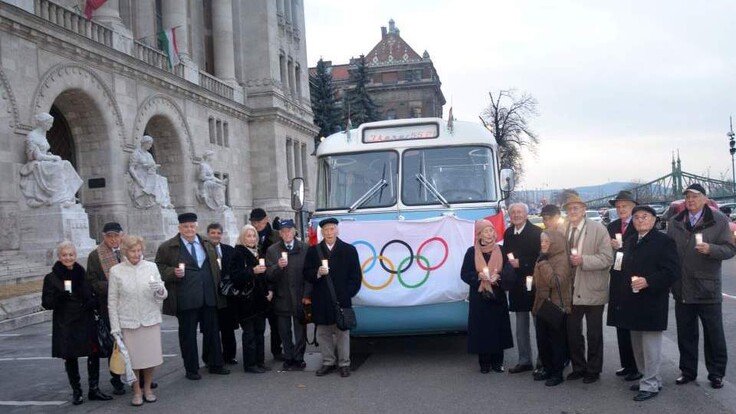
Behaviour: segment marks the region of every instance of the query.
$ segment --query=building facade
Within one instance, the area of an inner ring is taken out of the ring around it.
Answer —
[[[56,119],[47,136],[52,152],[71,162],[83,182],[77,196],[89,219],[89,235],[99,241],[103,222],[118,221],[127,229],[135,227],[131,221],[143,219],[150,212],[135,207],[129,194],[128,160],[144,134],[154,137],[153,153],[159,174],[167,178],[174,212],[194,211],[205,217],[217,217],[197,197],[199,166],[206,151],[214,151],[211,166],[217,177],[227,178],[226,201],[240,228],[252,207],[262,207],[275,216],[290,216],[290,178],[304,176],[308,200],[313,200],[312,186],[315,169],[312,138],[318,131],[313,124],[309,97],[303,5],[301,0],[108,0],[93,12],[91,21],[84,16],[85,0],[0,0],[0,174],[0,253],[9,256],[23,254],[23,217],[32,211],[19,188],[20,169],[27,161],[24,143],[38,113],[48,112]],[[172,66],[162,48],[159,33],[173,29],[180,62]],[[48,236],[58,242],[66,235],[50,230]]]

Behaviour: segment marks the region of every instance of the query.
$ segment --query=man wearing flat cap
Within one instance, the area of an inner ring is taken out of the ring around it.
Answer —
[[[686,209],[669,220],[666,233],[675,240],[681,264],[681,276],[672,287],[675,309],[680,357],[679,366],[681,373],[675,384],[682,385],[696,380],[698,365],[699,319],[703,327],[706,365],[708,372],[708,379],[715,390],[723,387],[723,378],[726,372],[727,350],[722,318],[722,281],[721,266],[723,261],[732,258],[736,253],[729,227],[729,220],[725,215],[708,207],[706,190],[699,183],[693,183],[684,190]]]
[[[543,206],[540,212],[545,229],[556,230],[563,232],[565,231],[561,225],[561,213],[560,208],[552,204],[548,204]]]
[[[611,246],[614,251],[614,265],[616,264],[617,257],[623,257],[623,246],[630,243],[629,239],[637,236],[637,232],[632,222],[632,211],[638,204],[631,192],[623,190],[619,192],[614,199],[609,200],[609,204],[616,209],[618,218],[607,225]],[[627,329],[616,327],[617,339],[621,368],[615,372],[617,376],[623,376],[626,381],[634,381],[641,378],[634,356],[631,341],[630,333]],[[621,266],[611,266],[610,274],[609,301],[607,316],[607,326],[617,326],[616,321],[620,305],[617,293],[629,287],[630,281],[621,272]]]
[[[574,192],[568,198],[562,207],[567,213],[568,222],[562,228],[567,242],[570,262],[574,279],[573,288],[573,306],[567,322],[568,340],[573,372],[567,375],[568,380],[583,379],[584,384],[599,381],[603,363],[603,337],[602,328],[604,307],[608,300],[609,267],[613,264],[613,253],[607,229],[601,223],[586,219],[586,203]],[[582,332],[583,318],[585,318],[587,330],[587,359],[585,339]]]
[[[163,305],[163,313],[177,317],[179,324],[179,342],[187,379],[200,380],[197,340],[197,328],[199,324],[203,333],[203,341],[208,344],[208,367],[211,374],[227,375],[230,371],[223,367],[223,357],[219,334],[217,309],[225,307],[225,300],[217,292],[220,279],[220,271],[217,261],[217,254],[213,245],[197,234],[197,216],[193,213],[183,213],[178,216],[179,226],[179,233],[159,246],[155,261],[169,294]]]
[[[290,219],[280,220],[279,228],[280,241],[271,245],[266,254],[266,276],[270,285],[274,286],[273,310],[278,318],[277,323],[282,344],[284,357],[283,370],[287,371],[296,370],[303,370],[306,366],[304,359],[306,344],[306,326],[301,323],[305,303],[309,301],[312,285],[304,280],[303,271],[308,245],[295,238],[296,231],[294,221]]]
[[[319,244],[309,247],[305,261],[303,274],[305,279],[313,284],[312,299],[313,321],[317,327],[317,337],[323,357],[323,366],[316,372],[316,376],[323,376],[339,369],[341,377],[350,377],[350,332],[338,329],[336,325],[336,311],[328,283],[331,281],[334,288],[336,298],[341,308],[352,308],[352,299],[358,292],[361,286],[362,274],[358,254],[354,246],[338,239],[338,220],[334,218],[326,218],[319,222],[323,239]]]

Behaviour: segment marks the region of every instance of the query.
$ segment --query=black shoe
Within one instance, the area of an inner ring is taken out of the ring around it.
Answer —
[[[695,378],[684,374],[683,374],[677,378],[675,382],[678,385],[682,385],[686,384],[695,380]]]
[[[277,361],[286,361],[286,357],[281,353],[273,353],[273,359]]]
[[[158,388],[158,384],[157,382],[153,382],[152,380],[151,385],[151,389],[155,389]]]
[[[599,380],[600,376],[599,374],[585,374],[583,379],[583,383],[588,384],[596,382]]]
[[[348,377],[351,375],[349,366],[340,366],[339,369],[340,376],[344,378]]]
[[[498,373],[503,373],[505,370],[503,366],[504,365],[496,365],[491,367],[491,370]]]
[[[625,376],[629,374],[629,370],[626,368],[621,368],[617,370],[616,369],[615,374],[617,376]]]
[[[333,365],[323,365],[323,366],[315,372],[316,376],[324,376],[329,374],[337,369],[337,367]]]
[[[543,381],[552,378],[550,374],[544,371],[540,371],[542,372],[534,373],[533,376],[534,381]]]
[[[625,382],[626,381],[635,381],[640,380],[643,376],[643,374],[639,372],[633,372],[628,374],[624,377]]]
[[[655,397],[658,395],[658,392],[640,391],[639,392],[634,398],[633,396],[633,400],[638,402],[643,401],[645,401]]]
[[[545,386],[552,387],[552,386],[556,386],[560,384],[564,381],[562,377],[560,376],[558,377],[552,377],[546,380],[545,382]]]
[[[517,364],[517,365],[509,369],[509,373],[512,374],[519,373],[527,371],[532,371],[534,366],[530,365],[521,365]]]
[[[265,373],[266,371],[257,366],[250,366],[244,368],[244,372],[248,373],[259,374]]]
[[[124,387],[120,387],[118,388],[114,388],[113,390],[113,394],[116,395],[125,395],[126,392]]]
[[[585,377],[585,374],[581,372],[578,372],[574,371],[569,374],[568,374],[566,378],[568,381],[577,380]]]
[[[490,371],[490,367],[483,366],[481,367],[480,368],[480,372],[483,374],[488,374]]]
[[[201,379],[201,375],[195,372],[187,372],[185,375],[186,378],[190,380],[199,380]]]
[[[264,364],[257,364],[257,367],[263,370],[264,372],[271,371],[272,369]]]
[[[238,363],[237,359],[233,358],[230,358],[225,360],[225,363],[229,365],[237,365]]]
[[[73,392],[73,397],[72,401],[73,405],[79,405],[83,403],[83,393],[81,389],[74,389]]]
[[[91,402],[93,400],[102,401],[108,401],[113,399],[113,397],[105,394],[98,389],[100,388],[95,388],[97,389],[90,389],[88,394],[88,398]]]
[[[722,378],[716,377],[712,377],[710,380],[711,387],[715,389],[720,389],[723,387],[723,383]]]
[[[221,375],[228,375],[230,374],[230,370],[223,367],[212,367],[214,368],[209,368],[209,372],[210,374]]]

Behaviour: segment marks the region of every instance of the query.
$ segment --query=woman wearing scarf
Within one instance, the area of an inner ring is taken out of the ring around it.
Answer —
[[[478,354],[481,373],[487,374],[491,369],[496,372],[503,372],[504,349],[513,348],[513,343],[507,299],[505,291],[513,284],[514,274],[513,268],[507,263],[504,267],[501,249],[496,243],[497,234],[491,222],[479,219],[475,224],[475,243],[466,251],[461,271],[461,279],[469,285],[468,353]]]
[[[533,278],[536,292],[532,311],[535,316],[545,300],[549,297],[557,306],[561,305],[568,314],[571,310],[572,305],[571,288],[571,271],[566,249],[566,241],[563,234],[555,230],[545,230],[541,236],[541,245],[540,254],[535,267]],[[546,380],[545,386],[556,386],[563,382],[562,374],[567,354],[566,326],[556,328],[540,318],[536,318],[535,322],[538,351],[544,369],[543,373],[535,374],[534,379],[539,381]]]

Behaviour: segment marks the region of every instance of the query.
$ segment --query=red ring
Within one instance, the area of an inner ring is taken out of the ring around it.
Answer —
[[[422,249],[428,244],[433,241],[438,241],[442,243],[445,249],[445,255],[441,262],[437,265],[433,267],[426,267],[420,262],[417,257],[417,264],[422,270],[429,271],[433,271],[439,268],[445,263],[448,258],[449,254],[449,247],[446,241],[442,238],[437,236],[438,237],[433,237],[426,240],[420,245],[417,251],[417,256],[421,255]]]

